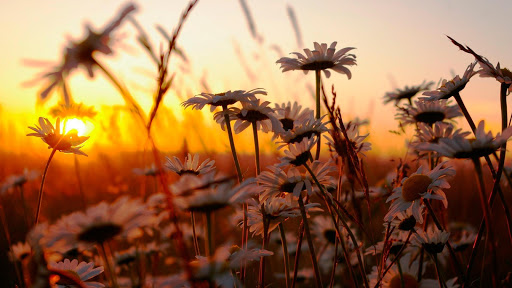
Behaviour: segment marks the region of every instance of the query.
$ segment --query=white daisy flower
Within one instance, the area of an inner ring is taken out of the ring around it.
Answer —
[[[432,125],[437,122],[441,122],[449,120],[453,118],[458,117],[463,115],[458,105],[454,105],[450,106],[447,100],[430,101],[422,100],[418,100],[414,102],[415,106],[411,105],[408,105],[404,108],[396,115],[395,119],[399,120],[403,125],[420,123],[424,123],[428,125]]]
[[[396,217],[397,217],[398,213],[405,211],[412,206],[412,215],[417,219],[421,218],[421,203],[422,199],[430,199],[441,200],[446,208],[448,203],[445,195],[443,189],[451,188],[446,179],[447,177],[455,175],[455,170],[450,167],[442,168],[447,162],[442,162],[430,171],[423,171],[427,168],[420,166],[416,172],[403,179],[400,186],[394,189],[392,195],[388,197],[387,202],[394,200],[384,218],[385,221],[390,221]]]
[[[175,195],[175,204],[182,209],[190,211],[196,211],[201,212],[217,210],[235,204],[241,203],[258,192],[257,186],[249,185],[254,182],[255,178],[250,178],[234,187],[234,182],[232,178],[222,178],[211,173],[199,176],[188,174],[183,175],[177,182],[171,185],[171,189]]]
[[[282,141],[277,143],[280,143],[279,149],[285,146],[288,144],[301,142],[303,139],[321,135],[321,133],[329,131],[326,125],[327,123],[322,122],[325,116],[325,115],[320,118],[316,119],[313,117],[304,117],[300,120],[294,121],[295,126],[290,130],[288,130],[280,134],[279,135]],[[312,114],[307,116],[313,116]]]
[[[461,252],[473,245],[477,235],[475,232],[472,232],[465,230],[461,232],[459,237],[456,241],[452,241],[451,244],[455,252]]]
[[[182,105],[186,108],[190,106],[194,109],[198,110],[202,110],[205,105],[210,105],[210,112],[212,112],[218,107],[226,107],[234,104],[238,102],[243,102],[256,101],[257,99],[255,95],[267,95],[267,92],[259,88],[247,91],[243,90],[228,91],[221,93],[214,94],[210,93],[202,93],[191,98],[183,102]]]
[[[215,113],[214,120],[221,125],[222,130],[225,130],[225,114],[228,113],[230,120],[235,120],[234,129],[235,133],[237,134],[243,131],[253,123],[256,125],[257,129],[265,133],[272,131],[275,133],[280,133],[284,132],[281,124],[277,118],[277,116],[273,108],[267,106],[271,103],[267,101],[262,102],[261,104],[259,99],[255,101],[242,102],[242,108],[234,107],[230,107],[228,110]]]
[[[442,80],[440,87],[435,90],[431,91],[424,92],[423,95],[430,97],[423,97],[423,99],[432,100],[448,99],[458,93],[465,88],[466,85],[469,81],[477,72],[474,71],[474,68],[477,62],[472,62],[467,68],[462,78],[457,74],[452,80],[448,81],[445,79]]]
[[[78,136],[78,132],[75,130],[70,131],[65,134],[61,134],[60,127],[60,120],[61,119],[57,118],[55,129],[48,119],[39,116],[39,125],[41,126],[36,125],[36,127],[27,127],[32,130],[36,132],[27,134],[27,136],[33,136],[40,137],[42,141],[48,144],[49,149],[55,149],[62,152],[67,153],[75,153],[73,154],[88,156],[79,149],[84,146],[78,146],[86,141],[90,137],[86,136]]]
[[[359,135],[359,125],[354,124],[350,122],[349,123],[346,128],[346,132],[348,137],[348,142],[351,146],[351,147],[355,152],[364,156],[364,152],[371,151],[371,143],[364,141],[369,135],[368,133],[364,135]],[[336,152],[336,144],[333,138],[334,131],[330,129],[328,136],[324,135],[325,139],[327,139],[327,143],[332,150]],[[336,135],[340,135],[341,139],[339,140],[345,141],[344,135],[340,129],[336,126],[337,132],[336,130]]]
[[[215,169],[215,160],[211,160],[208,158],[199,164],[199,156],[196,152],[193,157],[189,152],[188,155],[184,160],[183,163],[175,155],[171,158],[167,157],[166,167],[170,170],[181,176],[185,174],[192,174],[197,175],[209,173]]]
[[[26,182],[37,179],[38,178],[40,174],[38,171],[34,170],[29,170],[25,168],[22,174],[12,175],[8,176],[2,184],[1,183],[0,190],[0,194],[4,193],[8,190],[12,188],[19,187],[23,186]]]
[[[30,245],[26,242],[19,242],[17,243],[12,245],[11,248],[12,250],[11,261],[21,261],[25,259],[29,256],[31,255],[32,250]]]
[[[394,101],[396,106],[401,100],[408,100],[410,104],[411,103],[411,99],[417,94],[421,91],[428,90],[433,83],[434,82],[428,82],[424,81],[419,85],[414,86],[408,87],[410,86],[406,86],[402,89],[399,89],[399,88],[391,92],[387,92],[383,98],[384,98],[384,104],[386,104]]]
[[[280,158],[280,162],[279,166],[284,166],[289,165],[300,166],[307,163],[311,159],[312,161],[312,156],[310,150],[314,147],[317,142],[319,138],[315,136],[309,138],[304,138],[301,142],[291,143],[287,145],[288,150],[284,150],[285,157]]]
[[[101,265],[95,268],[93,262],[80,262],[79,264],[77,259],[73,259],[71,262],[69,259],[65,259],[64,261],[56,263],[51,261],[48,265],[51,272],[60,271],[64,271],[68,273],[74,279],[67,279],[59,272],[60,279],[55,283],[58,288],[62,288],[73,287],[77,280],[82,284],[82,287],[92,288],[96,288],[105,287],[105,285],[99,282],[87,281],[103,273],[104,269]]]
[[[351,79],[351,72],[346,66],[356,65],[356,56],[353,54],[348,54],[346,53],[356,48],[349,47],[336,51],[335,49],[337,42],[333,42],[328,49],[326,43],[320,44],[314,41],[315,50],[311,51],[310,49],[304,49],[305,55],[304,54],[297,52],[290,53],[295,55],[298,58],[283,57],[276,61],[276,63],[280,63],[282,71],[283,72],[294,70],[302,70],[306,75],[310,70],[323,71],[328,79],[331,73],[326,69],[331,69],[336,72],[347,75],[348,79]]]
[[[85,212],[79,211],[65,216],[59,219],[54,225],[50,226],[48,233],[43,240],[47,245],[56,250],[64,252],[69,250],[81,243],[96,244],[100,244],[117,236],[127,239],[133,239],[141,236],[143,232],[142,229],[149,226],[154,221],[154,216],[151,210],[147,209],[146,205],[138,199],[131,199],[128,197],[122,197],[111,203],[102,202],[94,206],[88,208]]]
[[[301,123],[305,122],[309,119],[314,119],[314,111],[307,108],[302,109],[302,105],[299,105],[296,101],[292,104],[291,102],[279,104],[275,104],[275,108],[274,110],[276,114],[278,119],[281,123],[284,130],[288,131],[293,129]]]
[[[425,232],[419,228],[413,239],[412,243],[418,246],[423,246],[428,253],[433,254],[437,254],[442,252],[447,241],[448,241],[450,233],[446,231],[440,230],[435,226],[429,226]]]
[[[451,158],[468,159],[473,159],[483,157],[489,155],[499,149],[501,145],[508,141],[512,134],[512,127],[506,128],[501,134],[499,133],[494,137],[491,131],[485,133],[485,124],[483,120],[479,122],[479,123],[475,133],[475,138],[468,139],[460,135],[447,138],[439,139],[438,143],[424,143],[417,145],[418,149],[437,152],[441,155]]]
[[[156,176],[159,174],[159,170],[158,169],[154,163],[152,163],[149,167],[141,168],[136,168],[132,169],[132,172],[137,175],[144,176]]]
[[[465,137],[471,134],[471,132],[462,132],[462,129],[453,130],[456,128],[451,123],[437,122],[433,126],[423,123],[418,123],[418,128],[415,136],[415,140],[410,143],[410,145],[413,149],[418,150],[421,152],[424,152],[422,148],[423,144],[420,143],[439,143],[439,140],[445,138],[461,137]]]
[[[370,287],[387,288],[413,287],[424,288],[439,288],[439,283],[431,284],[430,282],[424,283],[424,280],[418,281],[417,275],[419,268],[419,259],[412,261],[411,253],[409,253],[400,258],[400,270],[396,264],[391,267],[378,284],[379,279],[379,272],[377,267],[375,266],[372,267],[372,271],[370,275],[368,275],[369,283]],[[403,280],[404,286],[401,285]],[[425,272],[425,269],[421,270]]]

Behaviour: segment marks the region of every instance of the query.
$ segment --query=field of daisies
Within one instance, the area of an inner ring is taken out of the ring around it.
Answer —
[[[215,127],[206,131],[229,140],[229,153],[212,155],[189,153],[185,146],[181,154],[171,155],[159,149],[152,126],[162,109],[164,96],[172,89],[175,72],[170,70],[170,59],[184,56],[177,45],[181,29],[197,4],[196,0],[189,2],[172,34],[160,31],[166,41],[160,47],[153,45],[141,26],[130,16],[137,7],[127,5],[100,32],[89,29],[85,38],[69,43],[58,65],[41,75],[45,83],[38,97],[43,100],[55,93],[61,97],[59,104],[26,129],[27,137],[37,137],[47,149],[47,160],[14,175],[2,175],[0,206],[2,287],[340,287],[390,288],[423,287],[512,287],[512,221],[510,214],[512,171],[506,167],[507,142],[512,135],[506,98],[511,90],[512,72],[492,63],[482,55],[448,36],[446,44],[468,55],[468,68],[453,78],[406,87],[382,94],[381,105],[396,106],[397,134],[413,131],[414,136],[405,143],[406,156],[394,161],[378,161],[367,156],[372,146],[362,129],[367,123],[362,120],[346,120],[339,109],[336,88],[322,86],[324,78],[341,77],[351,80],[353,66],[357,64],[354,47],[337,47],[337,42],[320,43],[274,60],[285,75],[304,73],[310,75],[316,103],[311,107],[284,99],[277,103],[269,103],[265,89],[257,84],[244,90],[196,91],[180,104],[183,110],[209,110]],[[88,149],[89,136],[64,128],[71,120],[97,116],[94,107],[74,101],[68,79],[72,71],[83,69],[92,77],[104,78],[114,87],[127,106],[135,129],[142,130],[140,142],[149,147],[142,153],[151,165],[141,168],[133,167],[127,159],[118,167],[84,173],[79,168],[79,160],[98,151]],[[119,76],[96,56],[113,54],[111,39],[120,25],[133,25],[138,31],[137,39],[157,69],[154,102],[149,112],[144,111]],[[501,132],[492,134],[483,121],[475,123],[462,98],[467,83],[482,77],[494,78],[500,86],[499,107],[493,108],[501,117]],[[143,184],[116,183],[114,197],[92,196],[83,192],[83,187],[104,181],[117,181],[114,171],[123,168],[130,179],[144,179]],[[74,202],[54,195],[70,189],[62,180],[79,183]],[[254,153],[241,155],[236,135],[244,131]],[[73,157],[75,163],[66,171],[52,164],[57,157]],[[465,222],[453,220],[464,204],[474,217]],[[269,137],[276,146],[271,152],[259,148],[262,137]],[[457,126],[466,122],[472,130],[466,131]]]

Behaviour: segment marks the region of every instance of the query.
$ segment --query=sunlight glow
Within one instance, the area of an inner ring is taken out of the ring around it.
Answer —
[[[67,120],[61,124],[61,129],[66,133],[67,133],[72,130],[76,130],[79,136],[84,136],[93,129],[90,129],[83,120],[75,118],[72,118]]]

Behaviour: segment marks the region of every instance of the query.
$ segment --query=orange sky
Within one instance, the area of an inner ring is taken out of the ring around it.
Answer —
[[[173,59],[174,67],[177,74],[174,89],[165,100],[169,114],[161,118],[170,120],[195,119],[200,115],[207,118],[210,114],[191,111],[184,115],[178,103],[204,90],[199,84],[204,78],[213,92],[238,89],[266,88],[271,101],[299,100],[305,105],[313,105],[311,94],[306,87],[314,85],[314,76],[295,71],[282,73],[275,61],[290,52],[313,47],[312,42],[338,42],[337,48],[356,47],[358,66],[352,67],[353,78],[349,81],[345,75],[335,74],[325,81],[328,88],[334,83],[346,120],[354,117],[371,118],[371,138],[375,153],[395,153],[402,150],[404,138],[388,133],[397,127],[394,117],[394,107],[382,105],[382,95],[397,87],[419,84],[424,80],[436,81],[462,73],[473,58],[460,51],[448,41],[444,35],[449,35],[471,47],[494,63],[500,61],[504,67],[512,63],[511,47],[508,18],[512,3],[507,1],[494,1],[483,6],[480,1],[375,1],[369,4],[358,1],[247,1],[258,33],[263,40],[259,42],[252,38],[239,1],[212,0],[199,2],[182,30],[178,43],[188,55],[186,74],[181,68],[184,63]],[[84,35],[84,22],[99,29],[111,19],[126,1],[53,1],[20,0],[3,3],[0,18],[5,40],[0,57],[2,65],[0,81],[0,142],[0,149],[12,150],[21,149],[19,142],[33,143],[35,139],[26,139],[27,126],[35,124],[38,117],[47,115],[47,108],[55,103],[56,99],[36,109],[35,101],[40,85],[29,87],[21,85],[46,69],[26,65],[24,60],[45,60],[56,64],[68,39],[78,39]],[[135,30],[127,22],[116,34],[115,56],[101,58],[130,89],[144,108],[149,109],[154,85],[155,70],[148,58],[135,41]],[[462,94],[475,120],[486,119],[490,127],[497,127],[499,122],[498,98],[499,86],[495,80],[474,77]],[[139,9],[134,15],[146,30],[155,44],[162,42],[154,28],[157,23],[171,32],[188,1],[148,1],[135,2]],[[123,105],[123,99],[102,76],[91,80],[81,70],[71,76],[70,86],[76,100],[95,107],[102,113],[104,106]],[[299,22],[304,48],[298,46],[286,9],[291,4]],[[227,148],[227,143],[221,135],[212,136],[214,146]],[[169,149],[181,146],[183,134],[169,142]],[[238,46],[251,72],[242,67],[240,57],[234,52]],[[173,129],[172,123],[162,123],[161,129]],[[273,49],[274,44],[280,48],[282,56]],[[123,135],[127,143],[138,138],[130,140],[130,135]]]

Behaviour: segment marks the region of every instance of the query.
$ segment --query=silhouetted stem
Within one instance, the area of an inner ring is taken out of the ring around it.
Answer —
[[[81,199],[82,205],[83,210],[86,210],[87,207],[87,203],[84,191],[83,192],[83,187],[81,179],[79,167],[78,157],[75,153],[74,155],[74,161],[75,173],[77,180],[79,191]]]
[[[299,195],[298,202],[299,202],[299,206],[304,225],[304,229],[309,248],[310,252],[311,259],[315,275],[316,287],[319,288],[323,287],[321,280],[321,277],[318,265],[314,248],[308,222],[307,221],[307,215],[306,213],[302,195]]]
[[[11,238],[6,218],[4,209],[2,204],[0,204],[0,217],[4,232],[6,241],[9,248],[9,251],[13,258],[13,264],[18,282],[20,286],[23,286],[24,284],[19,268],[18,264],[16,260],[15,255],[13,250]]]
[[[37,208],[36,213],[35,221],[35,225],[39,224],[38,223],[40,212],[42,202],[43,192],[44,185],[49,166],[53,157],[55,154],[58,146],[63,137],[61,137],[61,138],[57,143],[53,149],[47,161],[43,174],[39,192]]]
[[[283,251],[283,257],[285,274],[286,288],[288,288],[291,283],[290,282],[290,278],[289,271],[290,273],[289,264],[289,258],[287,244],[284,226],[281,221],[278,225],[279,229],[281,238],[281,242]]]
[[[105,242],[102,242],[97,245],[98,249],[106,267],[106,271],[107,271],[110,284],[111,287],[119,287],[117,283],[116,275],[106,251],[105,244]]]
[[[206,220],[206,243],[205,247],[206,253],[205,253],[207,257],[210,257],[212,255],[213,249],[212,228],[211,213],[213,213],[209,211],[208,210],[205,214]]]
[[[252,122],[253,133],[255,152],[255,159],[256,171],[256,175],[259,175],[261,172],[260,160],[259,149],[258,132],[257,128],[257,124],[256,122]]]
[[[295,288],[296,281],[298,270],[302,244],[303,237],[304,231],[304,221],[301,221],[299,228],[298,238],[295,256],[294,261],[294,268],[292,282],[292,288]]]
[[[195,215],[193,211],[191,211],[191,222],[193,235],[194,249],[196,256],[198,256],[200,255],[200,251],[198,242],[197,238],[195,222]]]
[[[321,96],[320,98],[321,75],[321,71],[319,70],[315,70],[315,78],[316,90],[315,94],[316,106],[316,113],[315,117],[316,119],[320,119],[321,115],[321,107],[320,102]],[[317,149],[316,148],[315,160],[318,160],[320,156],[321,138],[319,134],[318,136]]]

